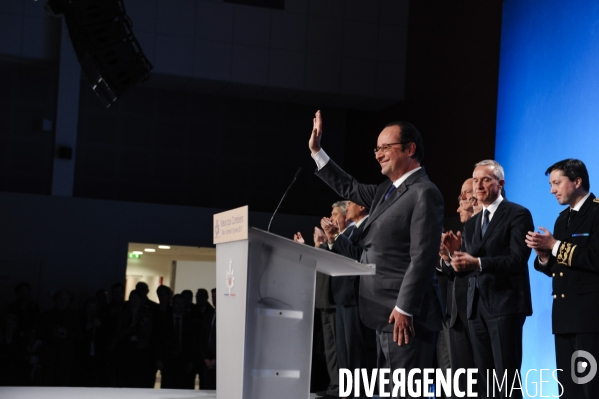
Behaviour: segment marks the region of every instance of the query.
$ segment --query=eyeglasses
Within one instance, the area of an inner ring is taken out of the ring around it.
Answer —
[[[390,150],[391,148],[391,146],[399,144],[404,145],[408,143],[404,143],[398,142],[399,143],[395,143],[383,144],[382,146],[374,148],[374,153],[375,155],[380,151],[386,152]]]

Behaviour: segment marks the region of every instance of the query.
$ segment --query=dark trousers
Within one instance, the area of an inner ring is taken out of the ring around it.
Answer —
[[[445,373],[447,369],[451,370],[452,368],[451,364],[450,341],[449,329],[443,324],[443,329],[439,333],[436,350],[435,357],[435,368],[441,369]],[[435,398],[442,399],[449,399],[452,397],[450,395],[446,396],[439,394]]]
[[[477,291],[472,310],[472,317],[469,321],[470,338],[473,350],[475,363],[478,369],[479,398],[522,398],[522,391],[518,389],[510,391],[516,373],[520,371],[522,359],[522,333],[525,316],[520,314],[515,314],[499,316],[494,316],[489,313],[480,298]],[[500,391],[493,377],[494,372],[500,385],[505,373],[507,378]]]
[[[361,322],[358,307],[357,305],[337,305],[336,314],[336,337],[337,359],[338,367],[352,370],[359,368],[373,369],[376,365],[376,338],[375,331],[367,327]]]
[[[557,368],[564,370],[557,372],[558,379],[563,388],[563,392],[562,399],[584,399],[599,398],[599,375],[597,375],[588,382],[581,384],[575,383],[572,378],[573,374],[580,382],[584,382],[581,378],[588,376],[592,371],[592,361],[589,361],[588,355],[580,354],[575,358],[574,367],[572,371],[572,358],[575,351],[584,351],[590,353],[595,360],[595,371],[597,371],[597,361],[599,361],[599,333],[586,333],[584,334],[556,334],[555,338],[556,358]],[[583,373],[578,373],[577,367],[580,362],[586,362],[588,367],[582,369]],[[559,387],[558,395],[562,393]]]
[[[410,337],[409,344],[400,346],[395,342],[393,342],[393,332],[379,331],[376,332],[377,342],[377,368],[389,368],[392,374],[395,369],[406,369],[406,374],[413,368],[417,368],[421,369],[433,367],[434,355],[437,342],[438,333],[427,330],[420,326],[415,326],[416,334],[414,337]],[[398,396],[392,396],[392,382],[386,391],[391,394],[391,397],[397,398],[401,397],[401,391],[398,391]],[[406,388],[406,398],[411,398]]]
[[[333,396],[338,396],[339,390],[339,375],[337,358],[335,334],[335,330],[336,308],[331,309],[320,309],[322,327],[323,329],[323,335],[325,351],[325,355],[330,382],[326,393]]]
[[[458,316],[453,326],[449,330],[449,331],[452,371],[454,372],[458,369],[464,368],[462,369],[476,368],[472,346],[470,338],[468,324],[463,322],[461,318]],[[467,374],[460,375],[458,386],[461,392],[466,392],[467,386]]]

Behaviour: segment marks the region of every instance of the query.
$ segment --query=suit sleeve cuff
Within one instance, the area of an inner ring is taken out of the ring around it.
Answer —
[[[313,158],[317,165],[318,170],[322,169],[329,162],[330,158],[322,148],[321,149],[321,150],[315,154],[312,155]]]
[[[439,260],[439,264],[436,266],[436,270],[440,272],[442,272],[443,269],[442,268],[444,261],[441,257]]]
[[[555,257],[557,257],[558,251],[561,244],[561,241],[559,240],[557,240],[552,249],[552,255]]]
[[[480,259],[480,257],[476,259],[478,259],[478,268],[480,272],[484,271],[482,269],[481,257]]]
[[[399,308],[400,307],[395,306],[395,309],[400,313],[409,317],[413,317],[413,315],[404,311]]]
[[[549,260],[549,258],[546,258],[548,259],[544,262],[540,260],[542,259],[539,257],[537,257],[537,262],[538,260],[539,265],[544,266],[546,266],[548,264]]]

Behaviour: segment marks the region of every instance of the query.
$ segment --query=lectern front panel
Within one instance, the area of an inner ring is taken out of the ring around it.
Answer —
[[[306,399],[310,385],[312,334],[314,311],[314,290],[316,267],[316,261],[306,257],[302,259],[301,252],[296,249],[282,246],[272,246],[256,238],[250,238],[247,310],[244,388],[244,398],[259,398],[264,399],[275,398]]]
[[[217,399],[242,398],[243,384],[243,367],[245,344],[244,330],[246,313],[248,257],[248,240],[217,244],[216,292],[217,350]]]

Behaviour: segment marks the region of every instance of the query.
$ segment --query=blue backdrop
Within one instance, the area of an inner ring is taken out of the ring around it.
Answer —
[[[505,0],[502,29],[496,140],[496,158],[505,168],[507,198],[531,209],[535,226],[543,226],[552,231],[556,217],[563,208],[549,192],[548,177],[544,176],[545,169],[555,162],[567,158],[583,159],[589,170],[592,191],[599,176],[599,164],[597,160],[599,121],[599,2],[595,0]],[[551,331],[551,280],[533,269],[534,254],[529,263],[533,301],[533,316],[526,320],[524,332],[524,357],[521,377],[530,369],[555,369],[553,338]],[[557,386],[550,374],[545,373],[542,379],[551,381],[543,384],[543,395],[558,395]],[[529,397],[541,397],[529,380],[539,383],[539,373],[531,372],[528,383]]]

